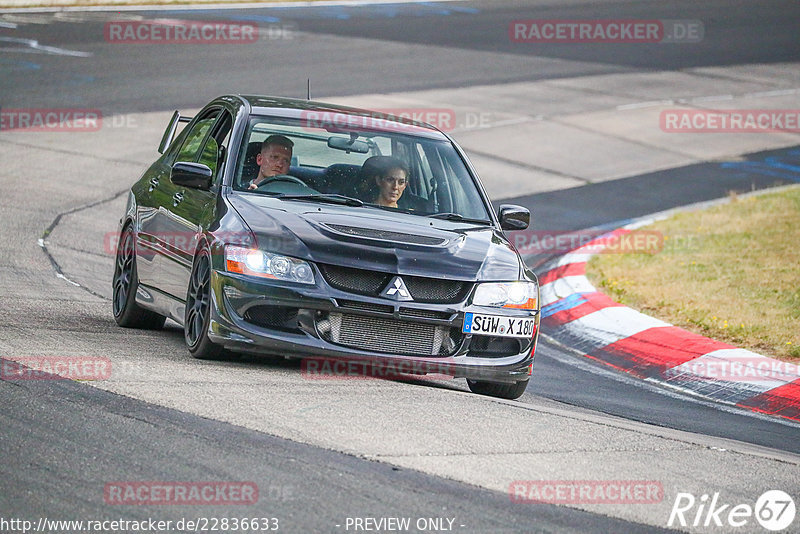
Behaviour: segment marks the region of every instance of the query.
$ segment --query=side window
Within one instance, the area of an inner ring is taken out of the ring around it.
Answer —
[[[405,162],[410,162],[410,153],[408,145],[399,141],[396,139],[392,139],[391,148],[391,152],[387,155],[390,155]]]
[[[456,155],[454,152],[444,154],[444,164],[446,169],[445,176],[445,186],[449,193],[449,200],[451,204],[450,209],[455,212],[478,218],[485,217],[485,210],[481,203],[480,197],[476,194],[468,194],[465,188],[465,184],[470,184],[471,179],[467,172],[466,167],[455,161]]]
[[[227,157],[228,149],[233,122],[231,115],[224,110],[218,117],[211,134],[207,139],[200,154],[198,162],[206,165],[212,170],[214,183],[218,182],[221,175],[220,170],[223,169]]]
[[[214,177],[216,177],[218,165],[218,160],[220,152],[220,146],[212,135],[207,140],[200,155],[198,162],[207,166],[211,169]]]
[[[416,143],[415,146],[418,163],[418,181],[416,194],[426,199],[430,198],[429,190],[431,178],[434,176],[424,148],[421,144]]]
[[[215,114],[209,117],[199,120],[188,134],[177,155],[176,161],[193,162],[195,161],[202,144],[213,124],[216,118]]]

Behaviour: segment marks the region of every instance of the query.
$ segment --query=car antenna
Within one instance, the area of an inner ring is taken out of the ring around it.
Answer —
[[[307,81],[307,100],[311,100],[310,82],[310,78],[308,78]]]

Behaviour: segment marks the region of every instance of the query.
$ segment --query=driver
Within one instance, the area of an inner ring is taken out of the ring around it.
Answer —
[[[270,177],[287,174],[289,171],[294,143],[288,138],[282,135],[271,135],[264,140],[259,153],[256,158],[256,162],[259,167],[259,171],[258,176],[251,181],[248,187],[249,191],[255,189]]]

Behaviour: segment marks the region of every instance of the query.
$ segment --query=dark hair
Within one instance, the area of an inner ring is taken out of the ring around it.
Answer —
[[[393,169],[401,169],[408,178],[410,174],[408,166],[402,161],[396,158],[387,156],[374,156],[369,158],[363,163],[358,180],[354,188],[354,194],[359,198],[368,202],[372,202],[379,195],[379,190],[375,180],[376,175],[380,177],[384,176]]]
[[[390,171],[394,169],[401,169],[405,174],[407,178],[410,174],[408,166],[402,161],[394,157],[386,156],[374,156],[367,159],[362,166],[362,176],[366,179],[371,179],[377,176],[384,176]]]
[[[272,144],[277,145],[285,147],[291,150],[295,144],[287,137],[282,135],[275,134],[268,137],[263,141],[261,147],[261,151],[262,151]]]

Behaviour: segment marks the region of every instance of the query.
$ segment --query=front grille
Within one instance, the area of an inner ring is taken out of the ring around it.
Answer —
[[[412,317],[429,319],[444,320],[449,321],[454,313],[412,308],[402,307],[399,310],[400,314]]]
[[[379,296],[381,291],[385,288],[394,275],[390,273],[321,264],[320,269],[327,283],[333,287],[340,290],[370,296]],[[454,303],[463,301],[472,286],[471,282],[414,276],[401,275],[414,301],[426,303]]]
[[[245,312],[243,317],[247,322],[261,327],[289,331],[293,331],[298,329],[297,321],[298,309],[294,308],[280,306],[258,305],[250,308]]]
[[[517,355],[523,350],[521,339],[515,338],[491,336],[475,335],[472,339],[469,349],[469,356],[494,358]]]
[[[328,265],[319,265],[322,274],[328,284],[337,289],[350,292],[367,295],[377,296],[380,292],[388,283],[392,275],[376,271],[357,269]]]
[[[436,302],[449,303],[458,302],[464,299],[471,284],[465,282],[432,278],[416,277],[403,277],[407,287],[414,300],[420,302]]]
[[[389,314],[393,314],[394,310],[394,307],[390,305],[383,305],[357,301],[353,301],[337,299],[338,306],[351,309]]]
[[[394,314],[394,306],[390,305],[370,303],[366,302],[337,299],[337,303],[340,308],[380,313],[391,315]],[[455,313],[451,312],[405,307],[400,307],[399,312],[401,315],[412,318],[432,319],[443,321],[450,321]]]
[[[334,224],[324,224],[329,228],[337,232],[349,235],[401,243],[428,245],[432,246],[445,244],[447,239],[384,230],[356,227]]]
[[[457,329],[441,326],[386,318],[349,314],[331,313],[316,320],[316,327],[322,338],[329,342],[361,350],[408,356],[449,356],[457,350],[463,339],[463,334]]]

